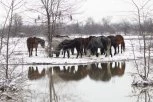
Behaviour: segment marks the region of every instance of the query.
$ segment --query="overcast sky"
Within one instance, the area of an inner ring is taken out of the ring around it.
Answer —
[[[80,15],[76,15],[79,16],[82,18],[83,18],[83,20],[87,18],[87,17],[91,17],[95,19],[93,20],[99,21],[104,17],[112,17],[112,19],[117,20],[127,18],[125,17],[130,16],[131,11],[130,13],[130,11],[133,9],[133,5],[131,5],[131,3],[125,0],[87,0],[84,4],[81,9],[84,12]]]
[[[131,2],[131,0],[85,0],[85,2],[81,3],[80,4],[80,8],[79,6],[78,11],[80,14],[73,16],[74,18],[74,20],[81,22],[86,20],[88,17],[92,17],[96,22],[97,20],[97,22],[102,20],[102,18],[106,17],[110,17],[112,18],[112,22],[117,22],[122,20],[125,19],[125,18],[130,20],[131,18],[132,12],[129,11],[134,11],[135,8],[134,7]],[[4,13],[1,7],[0,8],[1,9],[0,16],[0,23],[1,21],[2,23],[4,16],[5,18]],[[32,18],[31,14],[29,15],[22,13],[23,19],[31,16]],[[26,1],[30,1],[30,3],[34,2],[34,0],[24,0]],[[135,0],[138,1],[140,0]],[[33,3],[36,4],[38,3]]]

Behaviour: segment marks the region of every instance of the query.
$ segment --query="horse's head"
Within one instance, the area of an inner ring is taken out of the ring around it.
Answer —
[[[55,48],[55,50],[54,54],[56,54],[56,57],[59,57],[61,49],[60,44]]]
[[[59,57],[60,53],[60,51],[56,51],[54,52],[56,55],[56,57]]]

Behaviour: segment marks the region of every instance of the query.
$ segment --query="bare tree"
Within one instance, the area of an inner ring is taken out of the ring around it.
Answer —
[[[9,65],[11,60],[11,56],[14,54],[14,50],[17,44],[18,43],[14,43],[14,47],[10,46],[12,42],[10,42],[10,36],[12,32],[13,16],[16,10],[21,6],[23,2],[22,1],[24,0],[11,0],[7,1],[5,0],[1,0],[0,2],[5,8],[7,14],[5,15],[7,15],[5,19],[5,21],[3,25],[3,30],[2,28],[1,36],[2,34],[4,38],[2,38],[1,42],[5,42],[3,44],[1,43],[3,47],[1,54],[1,63],[0,78],[2,82],[0,84],[1,84],[0,87],[1,93],[0,91],[0,96],[3,97],[10,97],[8,98],[13,99],[13,97],[17,98],[17,96],[14,96],[12,95],[13,91],[11,94],[10,90],[12,90],[16,91],[16,88],[19,89],[21,88],[21,90],[23,86],[22,85],[21,78],[23,82],[23,80],[21,74],[22,73],[18,73],[14,74],[15,72],[15,68],[18,66],[11,66]],[[20,84],[18,83],[17,85],[17,80],[19,81],[20,79]],[[15,82],[14,86],[10,84],[12,83]],[[7,91],[5,95],[4,96],[3,92]],[[4,100],[0,98],[0,101],[4,101]],[[7,33],[4,33],[4,31],[5,29],[6,30],[5,32]],[[16,94],[16,95],[20,93],[21,94],[20,92]],[[14,100],[16,100],[15,98]],[[19,79],[16,79],[17,78]],[[20,85],[20,88],[19,87]]]
[[[18,1],[16,0],[10,0],[9,4],[8,1],[6,4],[6,2],[1,0],[1,5],[2,3],[3,7],[4,5],[7,12],[7,16],[5,21],[4,24],[2,32],[2,35],[4,35],[4,31],[6,28],[7,25],[6,40],[5,38],[6,46],[5,44],[6,48],[6,54],[2,56],[5,56],[6,63],[5,70],[5,78],[8,79],[9,77],[8,78],[9,74],[8,76],[9,72],[8,74],[9,70],[8,72],[9,68],[9,61],[10,57],[13,52],[9,52],[10,50],[9,51],[10,47],[9,48],[10,44],[10,37],[12,30],[13,19],[14,11],[20,7],[22,5],[23,1],[23,0]],[[3,41],[4,40],[0,41],[3,42]]]
[[[60,21],[63,21],[64,17],[66,20],[66,17],[70,19],[71,21],[72,19],[72,12],[74,9],[73,10],[74,5],[74,1],[72,4],[72,1],[68,0],[41,0],[43,10],[45,11],[45,14],[43,13],[45,16],[47,20],[47,33],[48,43],[49,57],[52,57],[52,40],[54,36],[55,36],[58,31],[57,32],[58,28],[57,24],[62,22]],[[78,0],[74,0],[76,1]]]
[[[141,36],[143,40],[143,58],[144,66],[143,68],[144,72],[143,74],[139,73],[139,76],[144,80],[148,80],[148,76],[150,68],[146,66],[149,66],[149,62],[150,60],[147,60],[147,54],[146,56],[147,50],[147,43],[149,47],[150,46],[147,42],[146,40],[146,36],[149,35],[145,30],[143,26],[145,22],[149,17],[150,19],[150,14],[151,12],[149,7],[148,6],[151,0],[142,0],[140,5],[137,1],[136,3],[136,0],[132,0],[132,2],[134,6],[136,9],[136,17],[137,17],[136,19],[138,23],[138,28],[139,36]],[[148,53],[149,55],[150,58],[150,53]],[[139,42],[140,44],[140,39]],[[141,44],[140,47],[141,49]],[[150,52],[150,47],[149,50]],[[148,63],[146,62],[148,61]]]

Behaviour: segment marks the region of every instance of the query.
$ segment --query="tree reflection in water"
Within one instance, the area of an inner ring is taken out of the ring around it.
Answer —
[[[135,102],[153,102],[153,91],[152,87],[143,87],[145,88],[141,87],[133,87],[132,94],[130,97],[137,97],[137,101]]]
[[[48,70],[49,84],[49,90],[50,98],[50,102],[54,101],[57,102],[58,102],[58,98],[56,93],[55,90],[53,76],[53,72],[52,68],[49,68]]]

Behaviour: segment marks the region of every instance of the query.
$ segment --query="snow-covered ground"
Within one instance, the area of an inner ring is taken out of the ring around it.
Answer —
[[[140,48],[139,41],[137,36],[124,36],[125,40],[125,52],[121,53],[123,54],[120,53],[112,57],[111,56],[107,57],[106,57],[103,55],[98,56],[100,57],[92,56],[89,57],[84,55],[83,56],[82,58],[76,58],[76,52],[75,50],[75,55],[70,55],[70,58],[63,58],[63,55],[59,55],[61,56],[58,58],[55,57],[55,54],[53,58],[50,58],[48,57],[46,52],[45,49],[41,48],[41,47],[39,44],[38,49],[38,53],[37,51],[38,56],[35,56],[35,49],[33,52],[33,56],[31,57],[28,56],[27,46],[26,43],[26,39],[28,38],[12,38],[10,42],[10,52],[14,51],[13,52],[10,57],[9,63],[12,64],[77,64],[75,63],[81,64],[85,63],[102,62],[112,61],[133,60],[134,58],[134,54],[136,59],[141,59],[143,56],[143,51],[140,52]],[[4,46],[3,51],[3,53],[4,55],[1,55],[1,64],[5,64],[5,57],[6,49]],[[143,45],[143,41],[141,39],[141,46]],[[76,38],[76,36],[71,36],[72,38]],[[112,46],[112,51],[114,54],[114,50]],[[153,56],[152,50],[151,52],[151,56]],[[134,46],[134,53],[133,52],[133,47],[131,46]]]

